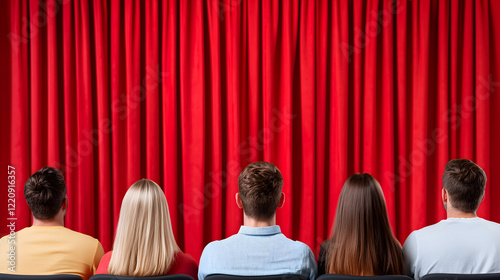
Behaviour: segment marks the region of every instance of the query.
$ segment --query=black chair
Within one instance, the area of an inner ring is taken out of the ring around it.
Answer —
[[[421,280],[500,280],[500,273],[482,274],[458,274],[436,273],[432,273],[434,274],[429,274],[422,277]]]
[[[222,274],[212,274],[205,277],[205,280],[308,280],[308,277],[305,277],[301,275],[289,274],[276,275],[254,276],[241,276]]]
[[[0,280],[82,280],[81,276],[69,274],[47,275],[30,275],[10,274],[0,274]]]
[[[167,275],[157,276],[143,277],[127,276],[123,276],[104,274],[97,274],[93,276],[88,280],[195,280],[190,276],[181,274]]]
[[[325,274],[318,277],[317,280],[413,280],[413,279],[405,275],[394,275],[372,276],[353,276],[349,275],[331,274]]]

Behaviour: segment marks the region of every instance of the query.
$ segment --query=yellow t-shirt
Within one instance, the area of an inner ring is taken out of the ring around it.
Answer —
[[[14,236],[7,235],[0,239],[0,273],[12,273],[30,275],[71,274],[75,274],[80,276],[84,279],[90,278],[95,272],[98,266],[100,260],[104,253],[103,247],[97,239],[71,230],[61,226],[32,226],[16,232]],[[12,251],[12,246],[15,246],[15,251]]]

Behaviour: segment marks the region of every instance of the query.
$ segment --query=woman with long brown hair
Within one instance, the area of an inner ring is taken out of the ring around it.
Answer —
[[[404,274],[404,262],[401,245],[394,236],[390,226],[384,197],[380,185],[374,177],[367,173],[361,174],[357,173],[348,178],[343,187],[339,198],[332,237],[322,243],[318,263],[318,275],[327,273],[336,274],[365,276],[384,275],[393,275]]]

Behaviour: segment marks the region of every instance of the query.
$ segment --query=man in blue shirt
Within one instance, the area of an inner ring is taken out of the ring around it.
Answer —
[[[200,260],[198,276],[199,280],[203,280],[209,274],[223,274],[245,276],[265,275],[294,274],[302,275],[312,280],[316,279],[317,267],[313,253],[307,245],[298,241],[293,241],[285,237],[276,223],[276,213],[277,207],[282,207],[284,202],[284,196],[282,192],[283,180],[281,173],[275,165],[267,162],[256,162],[248,165],[241,173],[239,177],[239,193],[235,193],[237,206],[244,211],[244,224],[240,229],[238,233],[224,240],[212,242],[205,247]]]

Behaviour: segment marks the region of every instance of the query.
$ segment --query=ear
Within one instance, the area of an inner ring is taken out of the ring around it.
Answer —
[[[68,209],[68,197],[66,196],[63,202],[62,206],[62,210],[63,210],[67,211]]]
[[[443,188],[442,191],[442,200],[444,203],[448,203],[448,197],[447,190]]]
[[[282,193],[281,194],[280,200],[278,206],[279,208],[283,207],[285,200],[285,195],[286,194]]]
[[[243,205],[241,199],[238,192],[237,194],[236,192],[235,197],[236,203],[238,207],[238,208],[243,209]]]

